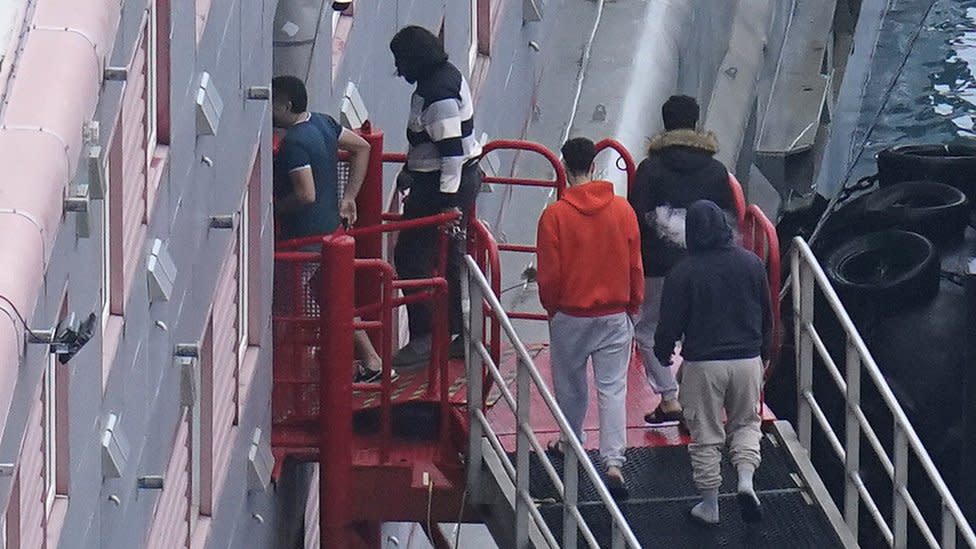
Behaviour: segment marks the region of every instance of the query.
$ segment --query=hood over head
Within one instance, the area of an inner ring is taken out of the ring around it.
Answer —
[[[612,183],[605,181],[593,181],[568,188],[564,193],[562,198],[577,210],[585,215],[593,215],[605,208],[612,202],[615,196]]]
[[[733,246],[733,233],[725,212],[713,202],[708,200],[700,200],[695,202],[688,208],[686,218],[686,237],[689,253],[698,253],[710,250],[728,248]]]

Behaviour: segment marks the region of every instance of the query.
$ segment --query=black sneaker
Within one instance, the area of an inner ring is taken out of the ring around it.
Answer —
[[[382,370],[373,370],[361,365],[359,365],[353,380],[354,383],[379,383],[382,379]],[[395,381],[398,377],[396,370],[391,370],[391,381]]]
[[[683,415],[682,411],[665,411],[659,406],[651,412],[645,415],[644,418],[645,423],[652,426],[657,427],[672,426],[681,424],[683,419]]]

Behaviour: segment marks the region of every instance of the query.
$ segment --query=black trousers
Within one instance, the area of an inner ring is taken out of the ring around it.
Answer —
[[[430,278],[436,264],[438,249],[438,229],[434,226],[400,232],[394,252],[394,261],[398,276],[402,279]],[[440,172],[413,172],[413,183],[404,205],[404,219],[413,219],[439,214],[445,206],[439,190]],[[463,252],[457,239],[449,238],[446,276],[448,284],[448,319],[451,334],[460,334],[463,326],[462,320],[460,286],[460,268]],[[462,171],[461,184],[457,194],[457,206],[462,212],[462,227],[466,222],[481,188],[483,173],[476,162],[466,163]],[[410,339],[418,338],[430,334],[432,327],[432,309],[430,300],[408,306]]]

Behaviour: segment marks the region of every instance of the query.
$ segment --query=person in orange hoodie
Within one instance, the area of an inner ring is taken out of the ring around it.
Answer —
[[[539,221],[537,239],[538,268],[537,272],[540,300],[549,315],[550,347],[553,380],[556,399],[574,432],[582,440],[582,428],[588,405],[587,362],[592,359],[598,397],[600,432],[600,454],[606,469],[608,487],[616,497],[626,496],[627,490],[622,470],[626,440],[626,381],[634,330],[629,315],[636,313],[642,303],[644,288],[640,233],[636,216],[626,199],[616,196],[611,182],[593,180],[595,145],[588,138],[575,138],[566,142],[561,150],[570,185],[560,199],[546,208]]]

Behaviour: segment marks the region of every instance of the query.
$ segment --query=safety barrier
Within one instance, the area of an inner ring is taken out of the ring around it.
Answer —
[[[483,502],[481,475],[486,474],[483,459],[486,451],[494,452],[509,482],[514,485],[515,537],[517,547],[528,547],[531,520],[550,547],[560,547],[539,511],[530,491],[529,466],[530,452],[536,455],[564,503],[562,547],[577,547],[578,532],[591,549],[600,549],[599,544],[579,511],[579,469],[583,470],[597,492],[600,502],[608,512],[611,523],[613,548],[641,548],[640,544],[569,424],[525,347],[518,337],[508,315],[473,257],[466,255],[464,268],[470,300],[467,328],[468,345],[467,364],[469,375],[468,399],[469,439],[466,474],[468,490],[473,502]],[[516,458],[514,467],[485,413],[481,383],[484,373],[488,374],[501,394],[500,402],[508,406],[517,418]],[[532,391],[537,391],[559,427],[561,438],[566,448],[563,465],[564,473],[561,478],[530,425]],[[517,355],[515,392],[509,388],[499,368],[482,340],[484,315],[483,308],[487,308],[503,329]]]
[[[762,260],[766,267],[770,293],[771,311],[773,324],[771,352],[765,374],[767,381],[773,372],[778,361],[782,337],[781,307],[779,298],[781,283],[781,261],[779,241],[775,227],[757,205],[750,205],[746,210],[743,221],[742,228],[743,247],[752,251]]]
[[[960,535],[967,547],[976,548],[976,536],[875,361],[812,251],[801,237],[793,239],[791,260],[792,292],[796,345],[798,420],[798,437],[805,449],[811,450],[813,419],[819,425],[838,459],[843,463],[845,472],[844,495],[844,518],[851,531],[857,533],[860,509],[862,503],[889,546],[901,549],[909,546],[908,523],[909,516],[930,548],[953,548]],[[843,443],[835,431],[815,394],[814,377],[815,357],[845,398]],[[814,324],[817,289],[821,294],[846,335],[844,373],[834,361]],[[867,440],[892,485],[892,491],[884,496],[891,500],[891,525],[879,507],[875,495],[870,492],[861,473],[861,437]],[[892,418],[892,458],[861,407],[861,382],[864,375],[871,381]],[[939,497],[941,510],[941,536],[937,538],[923,515],[909,489],[909,470],[911,461],[917,462],[925,476],[911,483],[917,488],[926,480]]]
[[[637,167],[632,155],[620,142],[614,139],[607,138],[596,143],[595,147],[598,155],[604,151],[608,150],[612,150],[618,153],[617,168],[626,173],[627,179],[627,194],[630,195],[636,176]],[[622,161],[623,167],[619,166]]]

